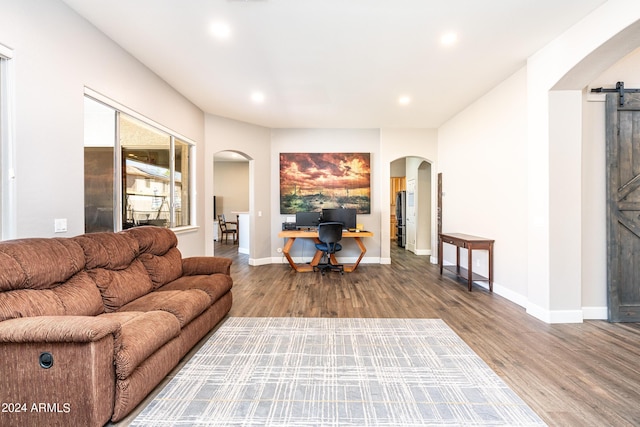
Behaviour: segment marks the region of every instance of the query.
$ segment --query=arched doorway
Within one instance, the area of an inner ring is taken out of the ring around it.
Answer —
[[[409,156],[394,160],[390,164],[390,199],[391,203],[390,210],[390,244],[412,252],[417,255],[432,255],[434,222],[432,194],[433,183],[431,163],[426,159],[414,156]],[[403,197],[397,198],[398,192],[404,192]],[[404,214],[404,218],[398,218]]]
[[[230,150],[225,150],[214,154],[213,171],[213,209],[214,231],[213,235],[214,241],[221,242],[220,229],[217,220],[219,215],[224,215],[227,221],[236,222],[239,229],[238,244],[234,246],[240,254],[250,254],[250,223],[249,219],[250,207],[250,177],[251,159],[243,153]]]

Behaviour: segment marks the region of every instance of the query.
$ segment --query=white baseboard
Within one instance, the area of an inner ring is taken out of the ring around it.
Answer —
[[[608,307],[582,307],[583,315],[584,320],[608,320]]]
[[[555,324],[564,323],[583,323],[583,312],[580,308],[579,310],[555,310],[551,311],[551,320],[549,323]]]
[[[513,291],[501,285],[494,282],[493,287],[495,293],[524,308],[528,307],[527,306],[527,298],[523,295]],[[483,285],[488,289],[488,282],[479,282],[477,283]]]
[[[525,306],[527,314],[528,314],[546,323],[550,323],[550,318],[549,311],[542,308],[534,304],[529,303]]]
[[[429,249],[416,249],[414,252],[415,255],[422,256],[428,256],[432,254],[432,251]]]
[[[582,310],[548,310],[530,303],[526,307],[527,313],[548,324],[577,323],[582,323],[584,319]]]
[[[527,306],[527,313],[547,323],[553,324],[568,323],[583,323],[584,320],[608,320],[608,307],[582,307],[582,309],[576,310],[545,310],[539,307],[531,304]]]
[[[270,258],[265,258],[257,259],[249,258],[248,264],[251,266],[256,266],[272,264],[274,259]]]

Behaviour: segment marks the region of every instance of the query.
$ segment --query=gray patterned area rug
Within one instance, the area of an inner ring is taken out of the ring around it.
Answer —
[[[156,397],[132,422],[132,426],[450,426],[543,426],[543,422],[443,321],[435,319],[231,318],[220,327]]]

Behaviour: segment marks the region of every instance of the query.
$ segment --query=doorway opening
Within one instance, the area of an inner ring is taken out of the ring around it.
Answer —
[[[410,156],[394,160],[390,164],[390,219],[389,217],[391,255],[398,250],[410,251],[416,255],[432,256],[434,220],[432,198],[433,192],[432,188],[435,181],[432,177],[432,165],[428,160],[420,157]]]
[[[248,263],[250,249],[250,237],[251,233],[250,220],[250,191],[251,159],[243,153],[230,150],[226,150],[214,154],[213,175],[213,189],[214,253],[219,255],[231,253],[241,255],[238,259]],[[237,235],[235,239],[231,238],[227,239],[222,234],[221,224],[218,219],[222,215],[229,224],[228,228],[237,230]]]

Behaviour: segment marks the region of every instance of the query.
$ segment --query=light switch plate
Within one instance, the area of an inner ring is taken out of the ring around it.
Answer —
[[[67,220],[68,219],[65,218],[61,219],[55,219],[54,222],[54,232],[56,233],[60,233],[67,232]]]

